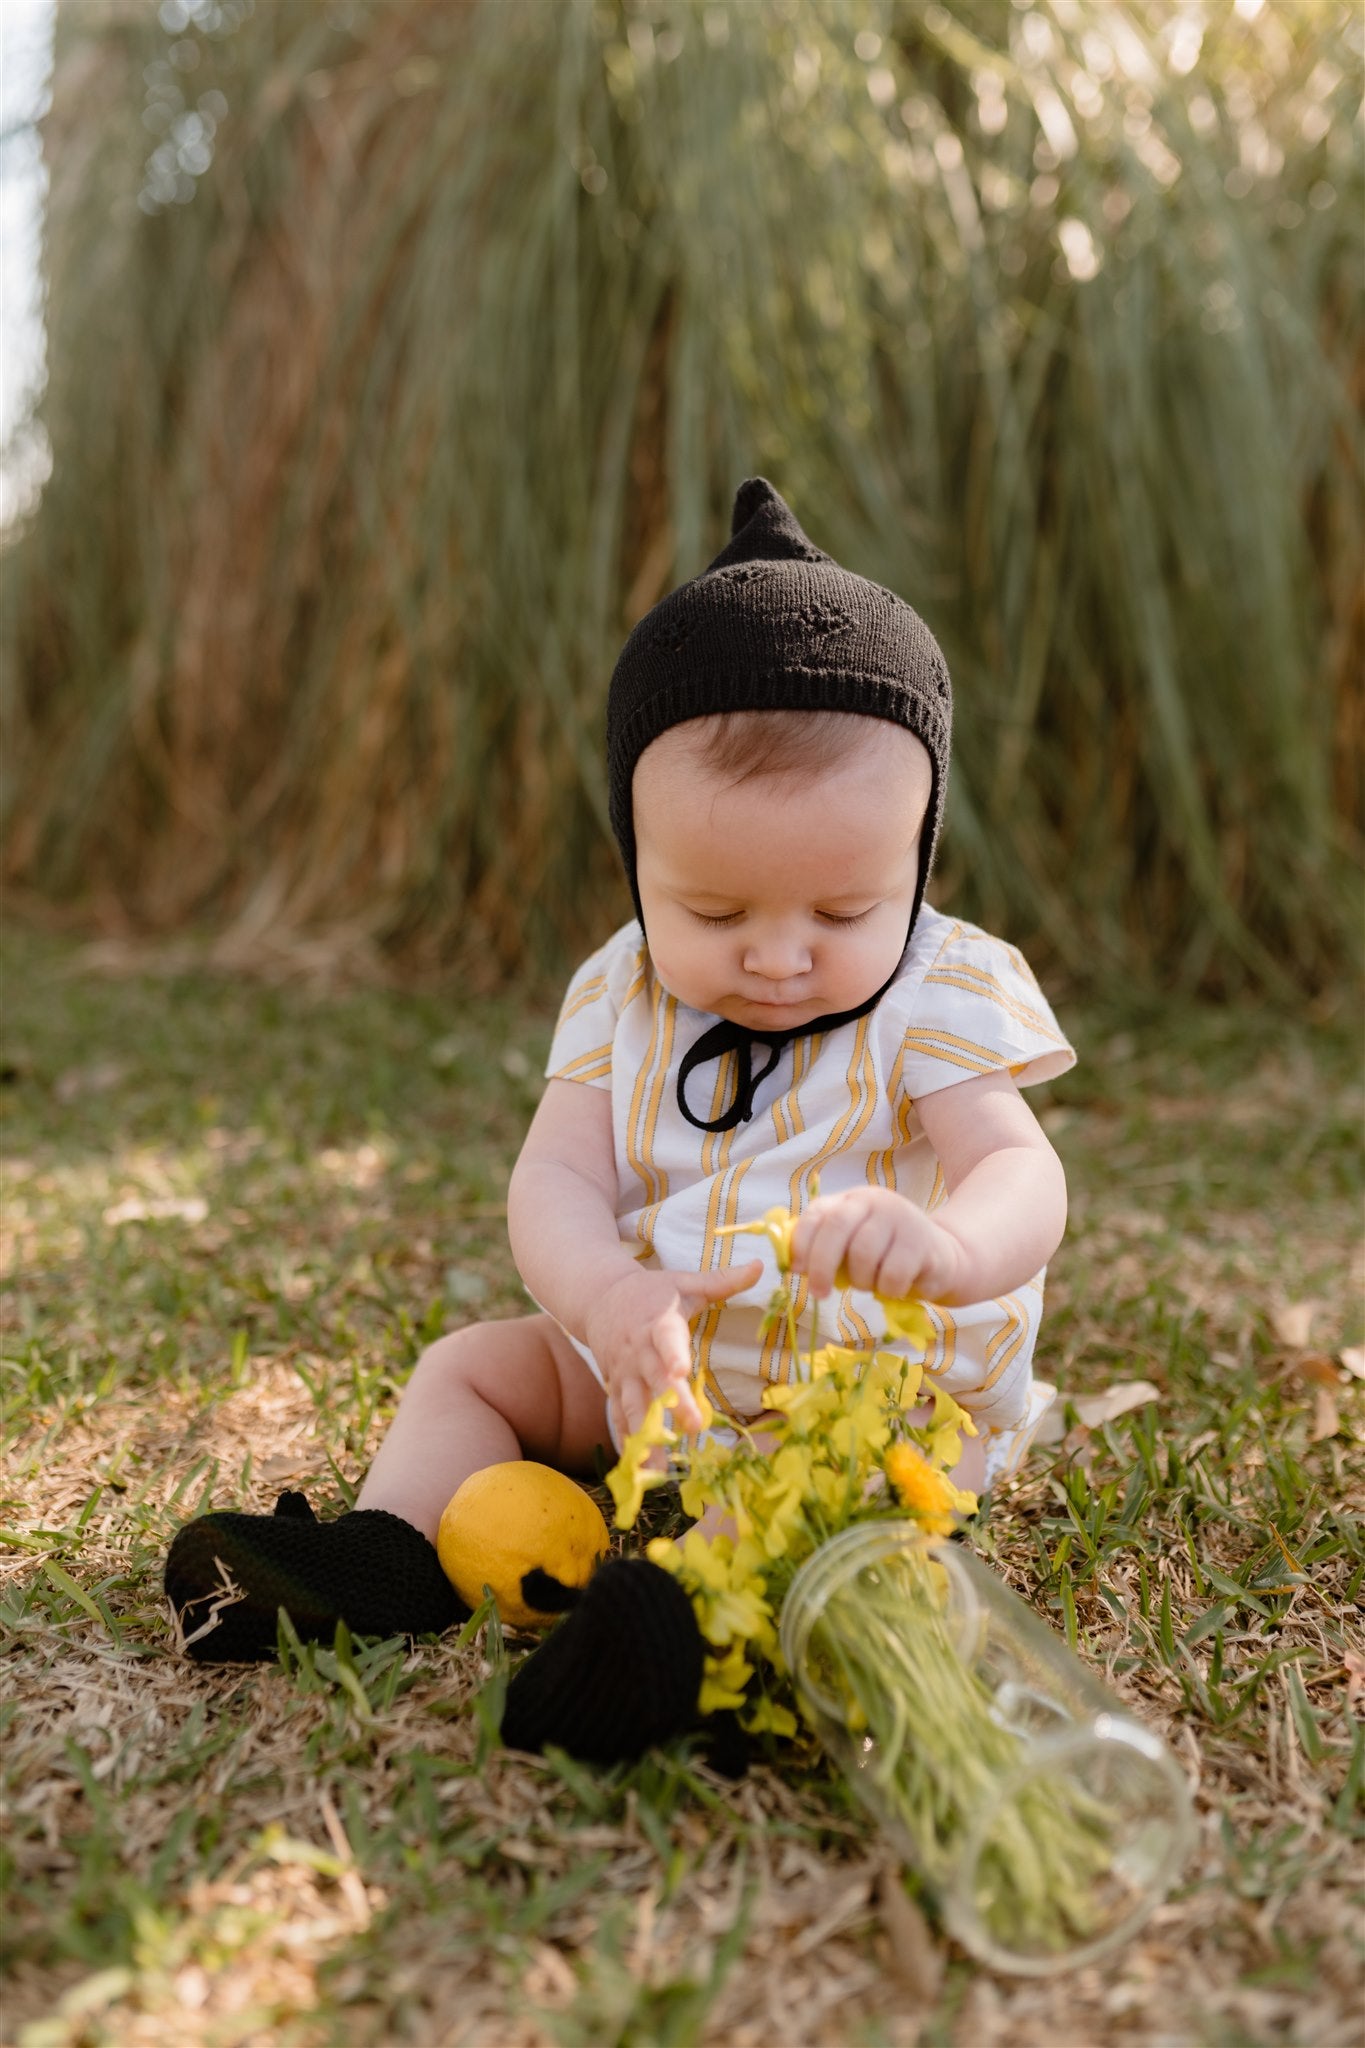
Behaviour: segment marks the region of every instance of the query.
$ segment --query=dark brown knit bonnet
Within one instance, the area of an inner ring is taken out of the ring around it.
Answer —
[[[611,680],[607,718],[610,816],[641,923],[632,806],[633,771],[646,746],[672,727],[705,715],[746,710],[845,711],[888,720],[912,732],[926,748],[932,765],[931,793],[921,836],[919,875],[909,926],[917,917],[939,835],[947,784],[951,728],[951,683],[937,641],[913,609],[890,591],[842,568],[809,540],[783,499],[764,478],[751,478],[735,494],[731,540],[704,572],[660,601],[633,628]],[[700,1128],[729,1128],[752,1115],[754,1091],[791,1037],[827,1029],[865,1013],[880,998],[881,990],[856,1010],[815,1020],[796,1033],[748,1033],[722,1021],[691,1049],[679,1077],[679,1102],[685,1116]],[[683,1084],[695,1065],[733,1047],[740,1055],[739,1093],[722,1118],[703,1124],[686,1106]],[[757,1078],[750,1074],[749,1040],[767,1043],[773,1055]]]

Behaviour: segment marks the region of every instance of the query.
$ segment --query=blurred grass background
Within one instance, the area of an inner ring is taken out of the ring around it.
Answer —
[[[122,937],[192,933],[221,962],[342,961],[349,969],[492,984],[555,972],[629,910],[606,828],[600,723],[613,656],[633,619],[716,549],[739,478],[769,474],[822,546],[913,601],[943,640],[958,690],[956,761],[936,901],[1004,931],[1053,971],[1095,986],[1329,991],[1359,973],[1362,697],[1362,20],[1351,0],[942,0],[256,0],[58,0],[46,253],[51,481],[1,556],[6,718],[0,844],[11,900]]]

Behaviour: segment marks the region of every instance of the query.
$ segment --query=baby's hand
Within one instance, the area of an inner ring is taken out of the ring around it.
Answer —
[[[818,1298],[828,1295],[836,1281],[879,1294],[888,1301],[914,1295],[938,1301],[952,1297],[965,1258],[957,1238],[905,1197],[885,1188],[871,1186],[818,1198],[802,1214],[792,1237],[791,1269],[806,1276],[811,1294]]]
[[[755,1260],[742,1266],[702,1273],[661,1271],[642,1268],[622,1275],[600,1297],[589,1315],[584,1335],[602,1373],[613,1418],[624,1436],[640,1427],[652,1399],[672,1390],[677,1396],[671,1420],[684,1431],[700,1430],[704,1422],[690,1388],[693,1365],[689,1318],[707,1303],[720,1301],[755,1284],[762,1274],[762,1261]]]

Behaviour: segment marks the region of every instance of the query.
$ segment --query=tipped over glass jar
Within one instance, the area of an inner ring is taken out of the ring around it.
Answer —
[[[1187,1856],[1194,1828],[1187,1784],[1167,1746],[1108,1693],[1060,1639],[982,1560],[959,1543],[928,1537],[911,1522],[879,1521],[856,1524],[825,1543],[803,1566],[787,1593],[781,1616],[781,1652],[804,1716],[888,1837],[929,1885],[948,1931],[982,1961],[1003,1972],[1043,1976],[1088,1962],[1128,1940],[1170,1889]]]

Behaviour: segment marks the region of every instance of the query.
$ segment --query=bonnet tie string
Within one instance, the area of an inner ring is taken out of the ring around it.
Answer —
[[[723,1018],[703,1033],[681,1060],[676,1087],[678,1106],[685,1120],[695,1128],[710,1133],[728,1131],[752,1119],[756,1090],[775,1068],[784,1048],[797,1033],[754,1031]],[[736,1054],[735,1093],[730,1105],[711,1121],[699,1118],[688,1105],[686,1094],[687,1081],[698,1066],[723,1058],[728,1051]],[[756,1042],[768,1048],[769,1057],[756,1074],[753,1070],[752,1047]]]
[[[722,1018],[702,1033],[681,1060],[676,1086],[677,1105],[685,1120],[695,1128],[708,1133],[730,1131],[753,1117],[755,1096],[762,1083],[772,1074],[786,1046],[796,1038],[826,1033],[862,1018],[875,1008],[895,982],[900,971],[900,961],[885,982],[861,1004],[843,1011],[827,1013],[788,1031],[764,1032]],[[733,1051],[736,1056],[736,1082],[733,1100],[717,1117],[706,1121],[694,1114],[686,1099],[686,1084],[696,1069]],[[769,1049],[766,1062],[754,1073],[752,1048],[756,1043]]]

